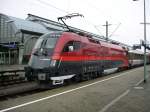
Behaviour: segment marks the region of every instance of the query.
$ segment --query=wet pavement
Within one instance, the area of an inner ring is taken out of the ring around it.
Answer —
[[[148,76],[147,81],[147,83],[143,83],[143,67],[139,67],[141,68],[137,68],[119,73],[114,74],[103,77],[88,81],[76,84],[63,87],[51,90],[44,91],[39,93],[24,95],[26,96],[19,96],[19,95],[14,98],[8,98],[5,100],[0,100],[0,112],[150,112],[150,79]],[[150,66],[147,67],[148,73],[149,76],[150,67]]]

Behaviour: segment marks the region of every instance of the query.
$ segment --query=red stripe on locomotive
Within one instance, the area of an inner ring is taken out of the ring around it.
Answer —
[[[54,55],[53,53],[52,59],[64,61],[82,61],[99,60],[116,60],[116,61],[118,60],[123,62],[123,65],[121,66],[128,66],[129,64],[126,54],[126,52],[121,46],[105,42],[99,41],[101,43],[94,43],[90,41],[89,37],[81,36],[80,36],[77,34],[69,32],[64,32],[58,40],[54,50]],[[63,49],[65,46],[69,41],[76,41],[81,43],[81,48],[79,50],[71,52],[63,52]]]

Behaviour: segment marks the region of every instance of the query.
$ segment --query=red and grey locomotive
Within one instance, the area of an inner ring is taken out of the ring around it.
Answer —
[[[127,56],[127,51],[122,47],[121,46],[102,41],[94,39],[90,36],[85,35],[81,35],[73,32],[52,32],[54,33],[49,33],[44,35],[39,38],[34,48],[29,62],[29,66],[25,68],[26,76],[29,80],[33,80],[36,79],[45,82],[52,82],[53,85],[60,84],[61,84],[66,80],[71,79],[82,80],[86,80],[96,76],[103,73],[103,71],[108,69],[115,68],[127,67],[129,66],[129,62]]]
[[[25,67],[25,74],[28,80],[37,80],[48,84],[50,83],[53,85],[62,84],[64,81],[73,79],[77,81],[82,80],[87,80],[96,77],[100,75],[106,70],[115,68],[116,69],[122,69],[138,65],[142,65],[143,63],[143,54],[126,50],[125,48],[119,45],[113,44],[107,41],[105,41],[98,39],[94,39],[93,36],[85,34],[86,33],[71,31],[69,27],[70,26],[67,26],[63,20],[69,18],[77,16],[83,16],[79,14],[74,13],[76,14],[71,14],[57,19],[62,21],[69,31],[54,32],[46,34],[42,36],[38,39],[36,44],[31,55],[31,57],[29,63],[27,67]],[[148,55],[147,57],[148,63],[150,62],[150,58]]]

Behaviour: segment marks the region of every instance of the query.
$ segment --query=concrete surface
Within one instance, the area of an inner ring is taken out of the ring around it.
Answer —
[[[0,65],[0,71],[4,71],[13,70],[24,70],[24,67],[28,65]]]
[[[88,81],[84,82],[55,89],[41,92],[40,93],[30,94],[23,96],[16,96],[13,98],[8,98],[4,100],[0,100],[0,112],[55,112],[150,112],[150,95],[149,97],[150,89],[150,81],[149,77],[146,84],[140,83],[143,79],[143,67],[139,67],[141,68],[138,68],[122,72],[123,73],[118,73]],[[150,66],[148,66],[146,70],[150,71]]]

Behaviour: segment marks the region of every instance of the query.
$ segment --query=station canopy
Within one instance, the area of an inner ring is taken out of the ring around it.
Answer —
[[[15,32],[19,32],[19,31],[24,32],[28,33],[26,32],[32,33],[30,32],[34,33],[37,33],[42,34],[50,32],[49,31],[49,30],[45,28],[45,27],[40,24],[32,22],[33,21],[25,20],[21,19],[9,16],[8,16],[10,20],[10,22],[11,20],[13,25],[14,23]]]

